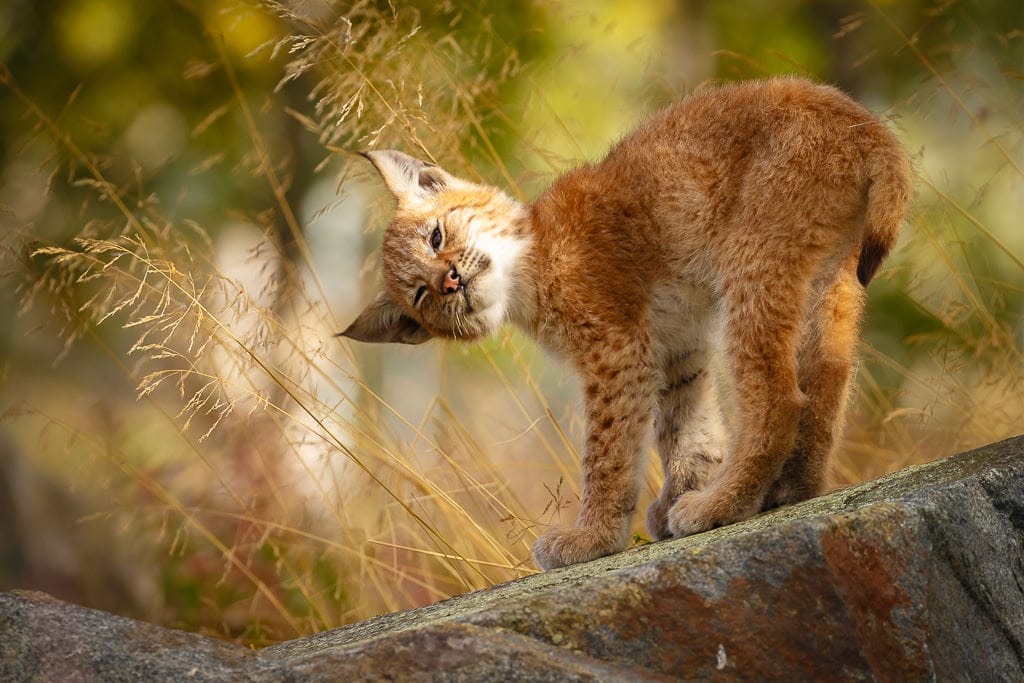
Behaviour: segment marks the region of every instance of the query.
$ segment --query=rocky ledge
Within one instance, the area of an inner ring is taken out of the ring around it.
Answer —
[[[131,680],[421,680],[512,681],[717,679],[722,680],[1024,680],[1024,436],[891,475],[705,534],[650,545],[603,559],[533,576],[415,610],[387,615],[257,651],[60,602],[40,593],[0,593],[0,680],[126,681]]]

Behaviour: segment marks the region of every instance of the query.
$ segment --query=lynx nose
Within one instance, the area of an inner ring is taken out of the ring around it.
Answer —
[[[441,289],[446,294],[456,293],[461,285],[461,278],[456,269],[453,266],[445,275],[443,280]]]

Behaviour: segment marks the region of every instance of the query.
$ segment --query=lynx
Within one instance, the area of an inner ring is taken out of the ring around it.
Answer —
[[[742,520],[761,511],[817,496],[828,487],[829,460],[841,431],[867,285],[895,241],[911,195],[911,170],[901,145],[877,117],[836,89],[797,78],[774,78],[702,90],[657,114],[614,146],[603,160],[568,171],[529,206],[495,188],[474,184],[394,150],[366,153],[398,202],[382,243],[383,290],[341,335],[360,341],[417,344],[432,338],[477,341],[510,321],[574,364],[582,383],[587,427],[582,459],[583,495],[575,527],[551,526],[533,545],[536,563],[546,569],[593,559],[627,548],[640,486],[640,470],[651,427],[665,476],[663,489],[647,511],[647,526],[654,538],[680,537]],[[721,358],[734,392],[731,430],[724,429],[711,358]]]

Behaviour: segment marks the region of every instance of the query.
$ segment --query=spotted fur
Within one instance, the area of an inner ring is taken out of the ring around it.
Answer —
[[[867,282],[894,243],[911,195],[911,173],[904,150],[879,119],[833,88],[791,77],[726,86],[694,95],[654,116],[614,147],[602,161],[567,172],[531,205],[521,205],[496,188],[473,184],[397,152],[372,152],[368,155],[399,202],[382,247],[386,289],[343,334],[364,341],[422,342],[431,337],[478,340],[509,320],[572,361],[583,383],[587,423],[581,512],[574,527],[551,527],[534,545],[538,565],[547,568],[588,560],[626,548],[639,490],[639,470],[652,427],[665,474],[663,491],[647,512],[648,529],[657,538],[686,535],[749,517],[760,510],[816,496],[826,488],[829,460],[841,430]],[[735,424],[724,430],[710,361],[719,354],[735,388]],[[435,228],[444,232],[439,247],[431,246]]]

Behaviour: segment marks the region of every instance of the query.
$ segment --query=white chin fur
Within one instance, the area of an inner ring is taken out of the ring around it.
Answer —
[[[527,240],[515,237],[495,235],[485,230],[474,230],[473,246],[487,254],[490,260],[490,267],[474,280],[472,296],[475,310],[474,316],[482,321],[486,327],[488,335],[494,332],[509,318],[510,311],[516,307],[513,299],[516,295],[518,274],[521,258],[526,250],[528,244]]]

